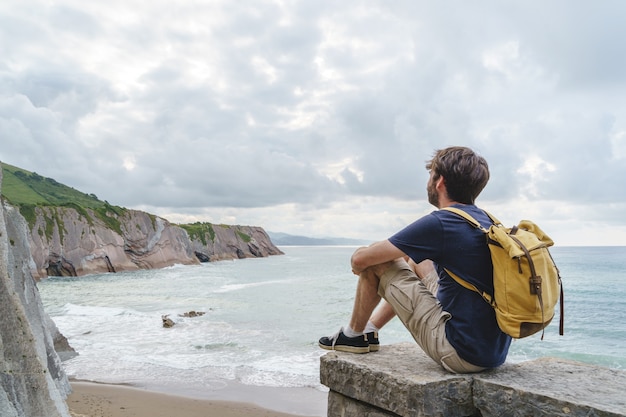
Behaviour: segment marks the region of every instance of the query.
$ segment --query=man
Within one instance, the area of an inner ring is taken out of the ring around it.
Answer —
[[[352,316],[349,324],[333,336],[320,338],[319,345],[325,349],[361,353],[378,350],[378,330],[397,315],[426,354],[448,371],[456,373],[473,373],[500,366],[505,360],[512,339],[498,328],[493,308],[477,293],[464,288],[450,277],[445,269],[449,270],[479,288],[493,293],[492,264],[484,233],[471,226],[462,218],[446,210],[437,210],[419,219],[390,238],[356,250],[351,258],[352,272],[359,276]],[[439,209],[452,206],[468,212],[486,228],[492,223],[487,215],[473,203],[488,182],[489,174],[487,162],[467,147],[450,147],[436,152],[426,166],[430,176],[427,186],[428,201]]]

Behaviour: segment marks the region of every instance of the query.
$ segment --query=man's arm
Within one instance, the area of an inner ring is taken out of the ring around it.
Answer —
[[[406,256],[403,252],[386,239],[375,243],[367,247],[362,247],[356,250],[352,256],[351,261],[352,270],[354,274],[358,275],[370,266],[381,264],[390,261]]]

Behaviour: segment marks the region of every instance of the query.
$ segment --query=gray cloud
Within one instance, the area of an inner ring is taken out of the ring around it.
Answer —
[[[604,216],[608,225],[626,227],[623,217],[612,215],[625,206],[626,124],[623,99],[626,66],[622,1],[609,1],[591,5],[583,2],[472,2],[363,2],[358,5],[329,2],[213,2],[204,4],[128,1],[103,4],[62,1],[54,5],[30,0],[14,5],[0,5],[0,47],[4,52],[0,70],[0,160],[37,172],[120,205],[147,207],[197,215],[212,208],[238,210],[241,223],[277,206],[290,205],[302,209],[291,221],[300,226],[328,216],[327,233],[332,235],[332,213],[355,201],[386,201],[394,225],[421,210],[426,178],[424,164],[436,148],[459,144],[473,147],[488,159],[493,176],[480,201],[502,207],[510,200],[538,205],[551,201],[560,206],[612,205]],[[415,212],[406,212],[411,201],[418,201]],[[517,202],[509,210],[521,210]],[[272,225],[273,219],[258,216]]]

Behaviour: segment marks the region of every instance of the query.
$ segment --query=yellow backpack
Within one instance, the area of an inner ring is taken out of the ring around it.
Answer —
[[[517,227],[505,228],[492,214],[486,213],[494,224],[487,229],[465,211],[450,206],[445,209],[465,219],[469,224],[485,233],[493,265],[493,277],[494,295],[483,291],[446,269],[447,273],[461,285],[480,294],[495,310],[496,319],[501,330],[514,338],[523,338],[542,331],[542,340],[544,329],[554,317],[556,303],[560,300],[560,319],[559,334],[563,335],[564,318],[563,313],[563,290],[559,272],[548,249],[554,243],[535,223],[523,219]]]

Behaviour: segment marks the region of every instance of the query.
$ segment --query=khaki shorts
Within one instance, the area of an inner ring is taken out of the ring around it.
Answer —
[[[445,369],[454,373],[470,373],[479,372],[485,369],[471,364],[462,359],[446,338],[445,327],[447,321],[451,318],[451,314],[443,310],[435,296],[438,278],[435,271],[421,281],[404,260],[397,260],[381,275],[378,292],[393,308],[399,318],[425,353]]]

